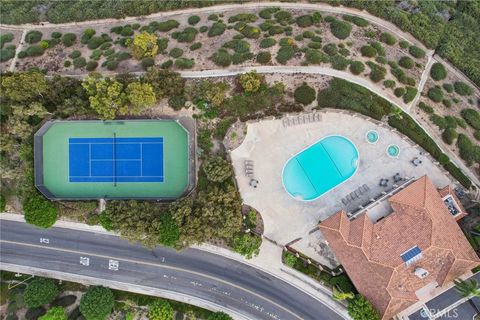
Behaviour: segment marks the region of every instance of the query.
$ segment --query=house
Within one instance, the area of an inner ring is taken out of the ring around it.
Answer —
[[[345,211],[338,212],[321,223],[319,227],[329,245],[360,293],[370,301],[383,319],[391,319],[400,312],[415,304],[433,298],[429,293],[451,284],[454,279],[471,273],[472,269],[480,264],[480,260],[462,232],[456,221],[466,215],[465,210],[458,199],[449,187],[438,190],[427,176],[423,176],[390,197],[387,203],[390,213],[378,221],[371,221],[368,210],[356,216],[353,220],[348,218]]]

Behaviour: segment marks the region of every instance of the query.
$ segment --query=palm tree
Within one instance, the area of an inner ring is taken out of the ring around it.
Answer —
[[[480,289],[478,283],[475,279],[468,280],[464,280],[459,279],[455,280],[454,281],[454,282],[456,289],[462,296],[467,297],[480,297]]]

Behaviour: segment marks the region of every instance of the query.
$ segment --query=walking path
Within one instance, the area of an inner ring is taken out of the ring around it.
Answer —
[[[412,108],[416,105],[421,96],[424,87],[429,77],[431,67],[434,62],[433,55],[434,55],[433,51],[431,51],[427,53],[428,60],[420,79],[419,84],[417,88],[418,91],[416,96],[413,101],[409,104],[407,108],[408,112],[410,112]]]

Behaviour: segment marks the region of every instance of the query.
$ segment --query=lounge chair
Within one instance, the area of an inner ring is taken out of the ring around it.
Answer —
[[[342,198],[341,201],[345,206],[349,203],[345,198]]]

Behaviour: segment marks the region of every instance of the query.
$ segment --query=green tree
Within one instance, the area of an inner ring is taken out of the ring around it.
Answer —
[[[158,101],[159,100],[167,97],[178,96],[183,95],[184,91],[185,82],[182,78],[179,73],[161,69],[156,67],[150,67],[144,77],[144,81],[152,86]]]
[[[349,300],[347,310],[348,308],[348,313],[352,318],[354,320],[379,320],[380,317],[371,304],[366,298],[361,295],[356,295],[354,299]]]
[[[250,259],[254,256],[259,255],[260,248],[262,241],[261,237],[245,233],[243,234],[239,234],[233,237],[232,246],[235,251],[243,255],[248,259]]]
[[[314,88],[310,87],[305,81],[303,84],[295,89],[294,94],[295,101],[304,105],[308,105],[314,101],[316,97],[316,93]]]
[[[220,107],[225,100],[227,91],[230,89],[230,85],[227,82],[223,81],[201,80],[201,81],[190,86],[188,86],[186,90],[193,101],[198,100],[202,100],[206,101],[210,103],[216,107]]]
[[[90,105],[91,107],[102,119],[107,120],[115,119],[117,114],[126,115],[128,109],[127,104],[128,100],[127,99],[121,83],[115,80],[108,78],[103,78],[98,74],[89,74],[82,83],[82,86],[86,91],[89,97]]]
[[[293,253],[289,252],[285,252],[284,255],[284,263],[289,266],[293,268],[296,264],[298,261],[298,259]]]
[[[233,172],[230,164],[220,156],[216,156],[206,159],[202,166],[203,170],[210,181],[217,182],[222,182],[232,176]]]
[[[6,127],[10,135],[15,138],[22,140],[22,141],[28,139],[32,134],[35,127],[31,123],[32,118],[41,119],[48,115],[47,111],[41,103],[37,102],[33,102],[27,106],[23,106],[15,105],[11,106],[12,114],[8,118],[7,125]]]
[[[58,208],[50,201],[46,199],[41,195],[37,193],[32,194],[23,202],[24,217],[27,223],[43,228],[49,228],[56,222],[58,213]]]
[[[442,80],[446,78],[447,74],[447,71],[441,62],[437,62],[432,65],[430,72],[431,77],[436,81]]]
[[[37,97],[42,97],[47,90],[48,86],[43,74],[35,71],[31,71],[29,72],[20,72],[5,76],[2,76],[1,84],[1,88],[2,94],[9,99],[16,102],[23,102],[31,100]]]
[[[143,32],[138,34],[134,37],[133,41],[130,42],[129,47],[131,51],[133,57],[139,60],[146,57],[154,57],[157,55],[159,47],[157,43],[157,37],[153,34],[147,32]]]
[[[134,115],[140,113],[144,109],[153,106],[156,102],[156,97],[152,86],[147,83],[133,82],[127,85],[126,91],[127,97],[131,105],[131,108],[129,113]]]
[[[160,299],[156,299],[153,303],[149,305],[148,310],[148,316],[150,320],[173,320],[174,311],[172,307],[168,301]]]
[[[46,314],[40,317],[39,320],[67,320],[67,317],[65,309],[63,307],[57,306],[59,307],[53,307],[48,310]]]
[[[234,319],[227,314],[223,312],[214,312],[216,313],[212,313],[207,319],[208,320],[232,320]]]
[[[24,297],[26,306],[30,308],[36,308],[49,303],[53,301],[58,294],[58,289],[56,284],[53,279],[37,278],[29,282],[24,292]]]
[[[111,312],[114,305],[114,296],[111,290],[107,288],[100,286],[91,286],[82,296],[80,302],[80,311],[84,317],[88,320],[104,320]]]
[[[258,74],[255,70],[250,72],[239,75],[238,80],[239,83],[243,89],[246,93],[253,93],[258,91],[264,81],[264,76]]]
[[[468,280],[455,279],[454,282],[456,290],[463,296],[466,297],[480,297],[480,290],[478,282],[474,279]]]
[[[180,238],[180,231],[173,217],[170,213],[163,213],[160,217],[160,225],[159,229],[160,233],[160,238],[159,240],[160,244],[167,246],[175,246]]]

